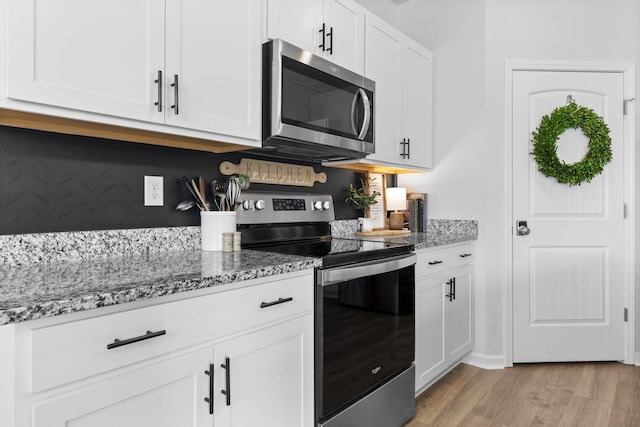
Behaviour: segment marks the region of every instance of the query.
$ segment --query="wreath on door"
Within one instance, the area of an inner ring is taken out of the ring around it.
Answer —
[[[574,101],[564,106],[556,108],[550,115],[543,116],[539,126],[533,134],[533,149],[532,153],[538,165],[538,171],[548,177],[554,177],[561,183],[569,184],[569,186],[579,185],[583,182],[588,182],[603,171],[605,165],[611,161],[612,157],[610,132],[603,118],[587,107],[577,105]],[[568,164],[559,159],[557,152],[557,142],[560,135],[566,130],[571,128],[575,129],[580,128],[589,139],[588,151],[581,161],[572,164]]]

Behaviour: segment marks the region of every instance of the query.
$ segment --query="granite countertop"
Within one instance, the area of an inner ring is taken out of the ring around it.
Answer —
[[[417,250],[440,246],[477,240],[478,236],[478,222],[474,220],[447,220],[438,219],[434,220],[430,220],[426,232],[412,232],[411,234],[400,236],[379,236],[371,235],[363,237],[358,237],[355,232],[357,225],[357,220],[352,220],[340,221],[339,224],[333,225],[332,234],[336,237],[359,238],[365,240],[395,242],[413,245]]]
[[[232,253],[206,252],[196,249],[190,250],[101,259],[64,261],[34,264],[0,269],[0,325],[47,317],[167,295],[307,269],[320,265],[320,259],[283,255],[247,250]]]
[[[0,236],[0,325],[37,319],[194,290],[313,268],[321,265],[321,259],[248,250],[230,253],[200,251],[199,227],[176,227],[159,229],[116,230]],[[412,244],[417,249],[478,239],[477,221],[461,221],[437,220],[432,222],[426,233],[413,233],[407,236],[388,238],[374,238]],[[336,237],[355,238],[356,219],[332,223],[332,234]]]

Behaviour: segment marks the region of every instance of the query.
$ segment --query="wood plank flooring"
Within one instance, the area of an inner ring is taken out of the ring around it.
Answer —
[[[463,364],[458,366],[416,399],[416,416],[404,427],[450,426],[499,427],[546,426],[613,427],[640,427],[640,367],[611,362],[596,363],[565,363],[519,364],[505,370],[485,370]]]

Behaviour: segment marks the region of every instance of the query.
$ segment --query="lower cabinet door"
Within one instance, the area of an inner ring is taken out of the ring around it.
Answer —
[[[449,339],[448,350],[448,358],[453,361],[460,359],[473,348],[473,266],[467,266],[450,271],[455,281],[454,293],[454,297],[448,308],[449,312],[449,316],[447,320],[447,335]]]
[[[447,358],[445,328],[446,306],[449,302],[445,295],[445,283],[448,279],[447,274],[437,274],[416,281],[416,294],[415,298],[416,310],[416,347],[415,351],[416,379],[416,391],[420,390],[434,379],[446,368],[448,360]]]
[[[203,399],[209,395],[209,377],[204,371],[208,369],[213,357],[213,349],[208,347],[160,361],[150,363],[127,373],[77,389],[69,393],[61,393],[53,398],[45,398],[32,404],[32,426],[37,427],[141,427],[145,426],[162,427],[201,427],[213,425],[213,415],[209,415],[209,405]]]
[[[216,371],[215,376],[215,427],[227,426],[240,427],[300,427],[313,425],[313,318],[310,314],[305,316],[236,337],[215,346]]]

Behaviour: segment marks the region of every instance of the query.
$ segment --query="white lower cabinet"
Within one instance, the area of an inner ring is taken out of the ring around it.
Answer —
[[[63,427],[71,425],[75,427],[138,427],[142,426],[165,427],[200,427],[212,425],[212,416],[208,414],[208,404],[202,400],[208,393],[209,378],[204,372],[213,358],[213,351],[211,347],[207,347],[161,361],[146,363],[129,372],[78,389],[32,403],[33,427]]]
[[[473,347],[473,275],[474,269],[472,264],[474,247],[471,243],[442,249],[417,251],[418,261],[416,272],[416,347],[415,351],[416,379],[416,391],[421,392],[450,367],[462,359]]]
[[[215,364],[217,371],[215,377],[215,426],[251,427],[256,426],[295,427],[310,425],[313,420],[308,416],[313,414],[312,385],[312,377],[305,374],[305,366],[313,362],[313,353],[304,351],[305,340],[313,339],[313,318],[307,315],[306,318],[288,322],[249,334],[243,335],[215,346]],[[227,369],[229,375],[227,383]]]
[[[199,296],[174,295],[161,302],[133,303],[133,307],[112,307],[5,326],[16,333],[0,334],[0,346],[14,353],[14,412],[6,419],[15,419],[15,426],[52,427],[176,427],[251,427],[255,426],[296,427],[313,425],[313,362],[314,340],[313,307],[313,273],[309,270],[244,282],[248,286],[227,285],[227,290],[214,293],[195,291]],[[127,344],[108,349],[115,341],[114,337]],[[43,368],[48,362],[50,371],[57,372],[54,376]],[[62,363],[70,359],[76,361],[69,364]],[[62,348],[56,351],[54,341]]]

